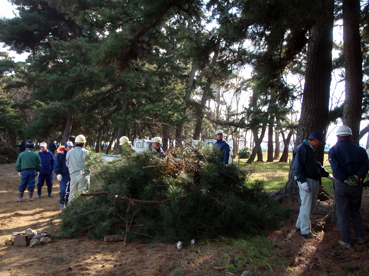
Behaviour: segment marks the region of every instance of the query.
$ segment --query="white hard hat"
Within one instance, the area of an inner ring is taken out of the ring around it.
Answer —
[[[218,135],[219,134],[223,134],[222,130],[217,130],[215,134]]]
[[[119,145],[123,145],[124,143],[131,144],[131,142],[128,138],[127,136],[122,136],[119,140]]]
[[[81,143],[79,144],[86,143],[86,139],[84,135],[78,135],[75,140],[75,143]]]
[[[41,142],[40,145],[40,147],[45,147],[46,149],[47,145],[45,142]]]
[[[153,142],[157,143],[162,144],[162,139],[159,137],[154,137],[153,140]]]
[[[347,126],[344,125],[339,127],[338,128],[336,132],[336,136],[352,136],[352,132],[350,128]]]

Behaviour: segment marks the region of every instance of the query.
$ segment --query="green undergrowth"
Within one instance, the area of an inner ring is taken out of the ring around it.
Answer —
[[[130,154],[123,154],[121,159],[103,166],[100,155],[92,155],[90,162],[92,185],[96,192],[106,192],[95,196],[80,197],[69,205],[61,214],[62,221],[61,226],[66,236],[74,237],[85,236],[92,238],[102,238],[106,235],[113,234],[124,234],[128,240],[137,240],[156,239],[168,241],[182,240],[186,242],[192,239],[216,238],[220,236],[231,237],[242,237],[256,234],[261,235],[269,230],[278,228],[282,220],[288,216],[289,209],[272,200],[265,190],[262,182],[258,181],[244,185],[248,174],[234,166],[226,166],[217,161],[215,149],[204,148],[200,150],[189,150],[175,153],[176,157],[161,159],[149,152]]]

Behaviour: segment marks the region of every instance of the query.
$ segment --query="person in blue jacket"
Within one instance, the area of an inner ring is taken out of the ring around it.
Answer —
[[[221,162],[225,164],[228,164],[230,148],[227,142],[223,140],[223,133],[221,130],[217,130],[215,134],[216,134],[216,142],[214,143],[221,151],[221,156],[219,156]]]
[[[38,179],[37,190],[38,194],[38,198],[41,198],[41,191],[45,181],[46,179],[46,181],[48,196],[52,198],[53,196],[51,195],[52,191],[53,181],[52,183],[54,164],[54,155],[48,150],[47,149],[47,145],[45,142],[41,142],[43,143],[40,143],[40,148],[39,155],[41,159],[42,169],[41,167],[40,173]]]
[[[70,183],[70,177],[68,168],[66,165],[66,158],[68,151],[69,151],[73,149],[73,143],[69,141],[64,144],[64,145],[59,147],[57,150],[57,154],[55,158],[54,171],[57,176],[57,180],[59,181],[60,193],[59,191],[60,201],[59,199],[60,205],[60,210],[64,209],[68,202]]]
[[[311,217],[316,204],[320,183],[320,177],[326,177],[333,181],[333,178],[317,160],[317,157],[315,149],[324,143],[324,135],[320,131],[314,130],[309,136],[308,140],[305,139],[301,144],[294,149],[293,154],[293,170],[299,189],[301,204],[297,221],[296,226],[300,231],[301,235],[305,238],[310,239],[315,236],[311,233]]]
[[[364,148],[358,146],[351,142],[352,132],[349,127],[343,125],[336,130],[337,142],[329,151],[329,161],[332,167],[333,175],[335,179],[334,184],[334,188],[336,211],[341,236],[341,240],[338,241],[338,244],[346,248],[350,248],[352,241],[350,235],[350,224],[352,224],[357,240],[357,244],[363,244],[366,242],[363,222],[360,211],[363,187],[361,180],[365,178],[368,172],[368,157]]]

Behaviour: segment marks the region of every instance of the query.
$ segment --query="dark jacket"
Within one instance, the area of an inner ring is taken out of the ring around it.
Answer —
[[[165,158],[165,156],[166,156],[164,151],[163,150],[161,146],[155,149],[153,149],[153,152],[157,154],[160,158]]]
[[[294,167],[293,170],[297,181],[302,182],[306,182],[306,178],[309,178],[317,180],[321,177],[327,177],[329,174],[320,163],[318,163],[316,154],[315,150],[310,145],[307,140],[304,140],[302,144],[295,148],[293,154],[293,163]]]
[[[223,140],[217,140],[215,143],[216,146],[220,149],[222,153],[223,154],[219,157],[221,162],[225,164],[228,164],[230,148],[227,142]]]
[[[68,175],[69,173],[68,167],[66,165],[66,159],[67,151],[64,149],[60,147],[58,148],[58,152],[55,158],[54,168],[54,172],[58,175],[59,174],[64,175]]]
[[[53,142],[52,141],[49,145],[49,151],[51,151],[54,155],[54,153],[57,148],[56,144]]]
[[[331,165],[333,172],[333,176],[343,182],[350,176],[357,175],[365,177],[368,171],[368,156],[364,148],[358,146],[354,144],[349,140],[345,139],[337,142],[329,151],[329,161]]]
[[[16,169],[18,172],[22,172],[22,170],[29,169],[35,169],[36,171],[40,171],[41,167],[41,163],[40,156],[31,149],[28,149],[21,153],[20,153],[17,159],[16,164]]]
[[[39,153],[41,160],[42,167],[40,171],[40,174],[51,174],[53,170],[54,166],[54,157],[52,153],[48,150],[47,150],[44,152],[40,150]]]

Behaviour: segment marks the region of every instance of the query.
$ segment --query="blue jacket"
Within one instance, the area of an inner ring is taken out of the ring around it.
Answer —
[[[68,175],[69,173],[68,167],[66,165],[66,158],[67,152],[64,148],[63,151],[64,152],[58,152],[55,158],[54,171],[57,175],[59,174],[64,175]]]
[[[368,171],[368,156],[364,148],[362,148],[354,144],[349,140],[345,139],[337,142],[329,151],[329,159],[333,172],[333,176],[343,182],[350,176],[356,175],[360,176],[365,177]]]
[[[230,148],[227,142],[223,140],[217,140],[215,143],[216,147],[217,145],[220,150],[221,150],[222,154],[223,155],[219,156],[221,162],[225,164],[228,164]]]
[[[302,182],[306,182],[306,178],[309,178],[317,180],[321,177],[327,177],[329,174],[324,168],[317,160],[315,149],[311,147],[307,140],[304,140],[303,143],[298,146],[294,149],[293,156],[293,163],[294,167],[293,170],[297,181]]]
[[[52,141],[49,145],[49,149],[53,154],[57,148],[55,143],[53,142]]]
[[[38,153],[41,159],[41,163],[42,167],[41,166],[40,174],[51,174],[53,170],[54,166],[54,157],[52,153],[48,150],[47,150],[44,152],[40,150],[39,153]]]

